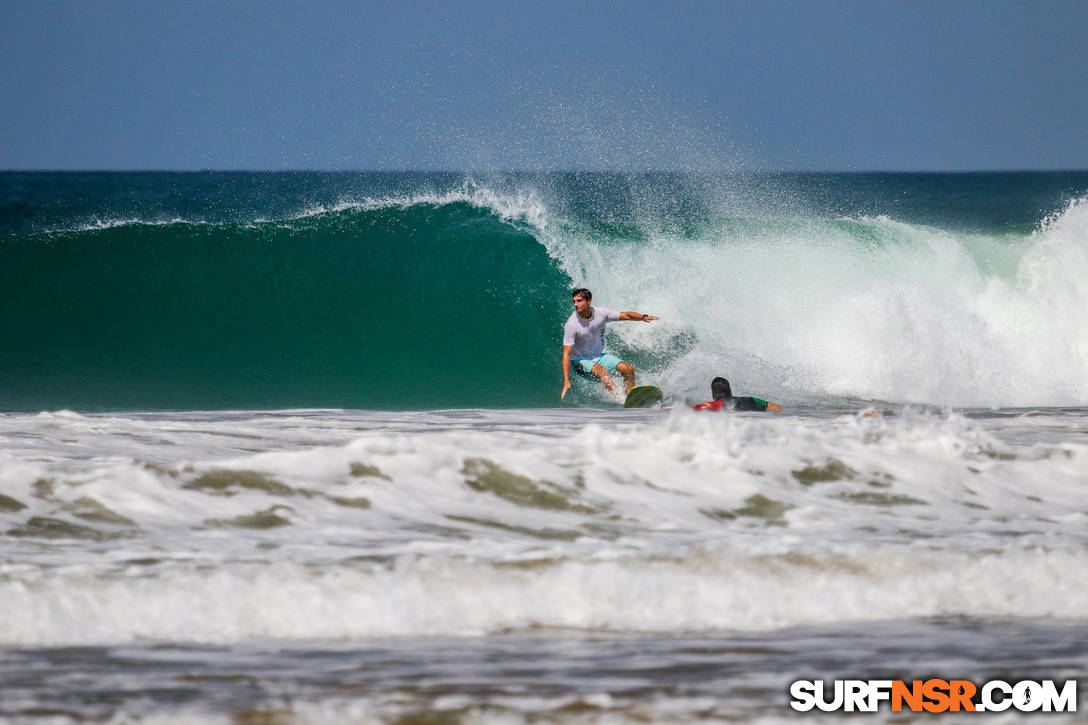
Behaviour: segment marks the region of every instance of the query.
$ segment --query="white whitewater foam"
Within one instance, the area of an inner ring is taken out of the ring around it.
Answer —
[[[0,415],[0,492],[8,498],[0,516],[4,556],[0,564],[0,645],[37,646],[158,640],[203,643],[267,640],[351,640],[376,636],[468,635],[535,628],[649,632],[760,630],[807,624],[938,616],[1082,618],[1088,609],[1088,554],[1083,497],[1088,450],[1077,431],[1084,418],[1043,418],[1053,442],[1005,443],[999,434],[1014,427],[1019,436],[1040,417],[983,424],[960,416],[905,411],[893,416],[732,416],[674,412],[464,411],[418,414],[322,412],[120,415]],[[34,535],[33,520],[56,520],[115,536],[107,541]],[[262,513],[278,515],[281,525],[265,529],[231,523]],[[242,475],[221,485],[193,485],[226,471]],[[105,510],[132,523],[101,518]]]
[[[352,640],[378,636],[473,635],[534,628],[556,628],[649,633],[771,630],[795,625],[939,616],[1082,618],[1088,609],[1088,595],[1081,583],[1088,574],[1088,552],[1018,549],[988,555],[893,546],[854,556],[750,556],[734,551],[694,550],[677,557],[653,556],[594,561],[560,561],[527,567],[503,566],[477,560],[429,556],[402,557],[390,566],[343,565],[315,567],[284,563],[259,565],[240,563],[107,572],[78,568],[0,580],[0,605],[6,613],[0,624],[0,643],[6,646],[47,646],[134,642],[145,639],[192,643],[227,643],[260,640]]]
[[[1088,200],[1080,199],[1042,225],[1022,246],[1010,246],[1009,238],[947,232],[878,218],[853,221],[755,220],[740,226],[729,224],[693,239],[650,230],[651,240],[609,244],[551,232],[541,240],[577,285],[588,285],[603,306],[649,311],[662,317],[654,326],[615,325],[612,332],[636,349],[655,349],[667,353],[678,335],[695,337],[691,351],[651,374],[669,388],[692,397],[707,396],[706,380],[723,373],[741,391],[794,403],[813,403],[832,397],[963,406],[1084,405],[1088,399]]]
[[[15,526],[31,516],[66,517],[87,498],[153,532],[164,527],[204,529],[206,522],[257,513],[275,506],[299,526],[276,530],[277,541],[307,541],[324,526],[340,534],[366,524],[359,538],[401,540],[419,535],[413,526],[452,526],[450,517],[493,522],[492,529],[469,526],[474,535],[508,542],[514,552],[549,538],[547,532],[576,532],[604,547],[617,540],[691,542],[748,535],[773,541],[784,523],[791,535],[850,543],[877,535],[895,539],[901,529],[916,535],[961,536],[965,520],[1000,531],[1003,521],[1015,520],[1016,531],[1042,535],[1062,530],[1064,520],[1083,516],[1081,493],[1088,447],[1074,441],[1010,446],[978,423],[957,414],[937,415],[907,410],[893,416],[740,416],[701,414],[679,408],[669,413],[546,411],[474,411],[469,415],[339,413],[115,416],[64,414],[0,416],[2,492],[28,508],[0,513],[0,520]],[[1052,435],[1076,438],[1077,417]],[[216,486],[215,475],[238,471],[244,478]],[[366,498],[369,508],[346,507],[336,501]],[[1023,429],[1033,417],[998,423]],[[456,537],[443,545],[461,547]]]

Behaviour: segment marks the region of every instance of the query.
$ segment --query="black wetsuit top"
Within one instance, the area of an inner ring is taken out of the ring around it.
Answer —
[[[696,410],[710,410],[715,411],[722,410],[743,412],[760,411],[766,411],[768,407],[768,402],[761,399],[749,396],[735,396],[700,404],[691,407]]]
[[[768,406],[767,401],[749,396],[736,396],[725,400],[725,405],[735,411],[747,412],[750,411],[766,411]]]

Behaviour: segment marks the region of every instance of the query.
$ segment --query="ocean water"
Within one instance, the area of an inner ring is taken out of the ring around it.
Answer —
[[[1060,679],[1088,678],[1088,173],[928,174],[72,174],[0,174],[0,304],[6,325],[0,376],[0,722],[295,723],[668,723],[793,721],[788,684],[795,679]],[[612,324],[607,344],[667,393],[664,409],[631,411],[580,378],[561,405],[560,337],[572,287],[589,286],[599,304],[657,314],[660,322]],[[695,414],[686,405],[707,399],[714,375],[729,376],[736,392],[780,402],[782,414]],[[884,711],[865,718],[906,723],[912,716]]]

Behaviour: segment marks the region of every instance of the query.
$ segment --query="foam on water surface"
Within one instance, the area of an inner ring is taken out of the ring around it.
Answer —
[[[0,514],[8,555],[1,565],[0,600],[9,614],[0,625],[0,640],[12,645],[81,644],[148,639],[202,642],[479,634],[544,627],[638,632],[755,630],[886,617],[1008,616],[1077,618],[1088,604],[1079,583],[1088,566],[1083,489],[1088,450],[1076,432],[1083,416],[1055,416],[1029,436],[1024,417],[1012,417],[1015,444],[1001,440],[1006,420],[908,410],[881,415],[703,415],[674,411],[467,411],[418,415],[321,412],[92,416],[67,413],[0,417],[6,452],[0,460]]]

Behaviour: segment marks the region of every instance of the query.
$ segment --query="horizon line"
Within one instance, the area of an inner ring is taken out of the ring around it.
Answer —
[[[621,169],[442,169],[408,168],[381,169],[377,168],[307,168],[303,167],[279,169],[263,168],[134,168],[0,168],[0,174],[19,173],[190,173],[194,174],[229,173],[255,173],[265,174],[284,173],[373,174],[404,174],[408,173],[457,175],[462,174],[669,174],[722,175],[769,174],[939,174],[945,175],[968,174],[1064,173],[1088,173],[1088,168],[989,168],[967,169],[780,169],[717,170]]]

